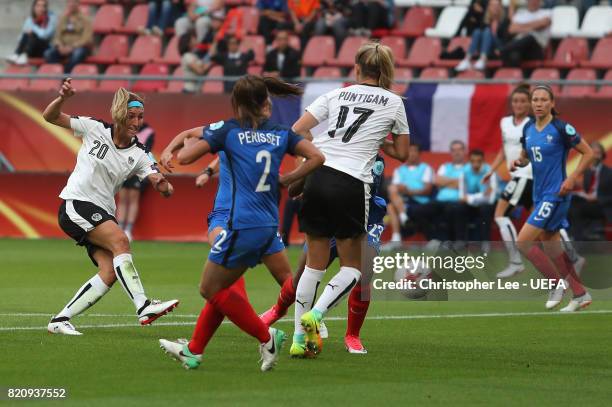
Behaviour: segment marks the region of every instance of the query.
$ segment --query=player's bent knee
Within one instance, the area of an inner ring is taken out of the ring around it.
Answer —
[[[113,239],[111,243],[111,249],[114,255],[116,256],[123,253],[129,253],[130,249],[129,241],[127,237],[124,233],[118,233]]]

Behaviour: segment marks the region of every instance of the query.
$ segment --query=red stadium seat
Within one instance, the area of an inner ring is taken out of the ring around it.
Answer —
[[[265,41],[263,37],[255,35],[256,36],[245,36],[242,40],[240,46],[241,51],[253,50],[255,54],[254,65],[263,65],[265,62]]]
[[[146,27],[148,16],[148,4],[138,4],[133,7],[129,15],[125,24],[121,27],[117,29],[117,32],[129,34],[134,34],[138,33],[139,29]]]
[[[108,1],[106,0],[81,0],[80,3],[82,5],[86,5],[99,6],[104,4]]]
[[[441,45],[439,38],[421,37],[416,40],[411,49],[407,59],[396,61],[399,66],[406,67],[424,68],[433,65],[437,60],[440,53]]]
[[[129,50],[129,45],[127,36],[123,35],[111,34],[104,37],[100,46],[96,54],[87,58],[86,62],[90,63],[108,65],[117,63],[120,58],[127,57]]]
[[[404,59],[406,55],[406,48],[405,39],[401,37],[395,36],[386,36],[381,39],[380,43],[389,47],[390,47],[394,57],[394,60]]]
[[[143,35],[138,37],[132,46],[128,57],[119,58],[119,62],[122,64],[126,64],[143,65],[154,61],[160,58],[162,45],[160,37],[155,36]]]
[[[76,76],[81,75],[98,75],[98,70],[96,65],[90,64],[79,64],[74,67],[71,73],[73,78],[72,82],[72,86],[78,91],[88,91],[96,89],[98,85],[98,81],[95,79],[77,79]]]
[[[406,13],[399,28],[391,31],[391,35],[397,35],[405,37],[416,38],[423,36],[426,29],[434,26],[435,18],[433,10],[429,7],[411,7]]]
[[[583,61],[579,64],[582,67],[600,69],[607,69],[612,68],[612,37],[606,37],[599,40],[594,49],[590,61]]]
[[[334,59],[335,49],[335,45],[334,38],[330,36],[313,36],[309,41],[305,48],[303,56],[302,65],[305,67],[318,67],[326,64]]]
[[[101,6],[94,17],[93,26],[93,30],[95,33],[106,34],[114,32],[120,29],[122,25],[124,17],[123,12],[123,6],[116,4],[106,4]]]
[[[135,92],[153,92],[160,91],[166,88],[167,84],[167,80],[152,80],[148,81],[136,81],[131,89]],[[167,65],[151,63],[144,65],[139,75],[141,76],[169,76],[169,70]]]
[[[181,62],[181,58],[178,47],[179,36],[176,35],[171,38],[166,47],[162,58],[157,58],[154,62],[158,63],[162,63],[170,65],[179,65]]]
[[[449,52],[454,50],[458,48],[462,48],[466,53],[468,49],[471,41],[471,37],[453,37],[450,41],[446,49],[448,53]],[[452,68],[459,64],[460,60],[452,59],[441,59],[438,57],[434,65],[443,67]]]
[[[474,70],[469,70],[458,73],[456,76],[457,79],[481,79],[485,78],[484,74],[482,71]]]
[[[242,7],[242,25],[246,34],[256,35],[258,30],[259,14],[258,9],[254,7]]]
[[[549,68],[566,69],[572,68],[578,65],[579,63],[588,59],[588,52],[589,52],[587,40],[583,38],[565,38],[560,43],[552,60],[544,61],[544,66]]]
[[[590,96],[596,93],[596,89],[594,85],[564,85],[561,93],[563,96],[576,97],[581,97]],[[570,71],[565,80],[596,80],[597,76],[595,70],[591,69],[583,68],[578,68]]]
[[[342,77],[342,74],[339,68],[335,67],[319,67],[321,68],[317,68],[312,77],[317,78],[338,78]]]
[[[29,79],[25,78],[21,79],[12,79],[4,78],[0,80],[0,90],[6,90],[4,91],[23,89],[27,89],[28,85]],[[3,73],[10,74],[28,74],[32,73],[32,66],[25,66],[9,65]]]
[[[612,98],[612,85],[604,85],[600,87],[598,91],[594,96],[598,97],[607,98]],[[604,80],[611,81],[612,81],[612,69],[611,69],[609,70],[608,70],[604,77]]]
[[[180,93],[183,91],[184,83],[183,81],[168,81],[168,85],[165,89],[161,90],[161,92],[168,93]],[[183,78],[184,76],[182,67],[178,66],[174,71],[172,75],[175,78]]]
[[[60,79],[32,79],[29,86],[29,90],[44,91],[58,90],[60,85]],[[62,64],[43,64],[38,68],[37,74],[52,74],[61,75],[64,73]]]
[[[224,91],[223,81],[205,81],[202,86],[201,91],[203,93],[214,93],[216,94],[225,92]],[[208,76],[223,76],[223,68],[220,66],[215,66],[208,72]]]
[[[542,80],[540,81],[556,80],[560,79],[560,75],[558,69],[548,68],[539,68],[534,70],[531,76],[531,80],[535,81]],[[558,93],[560,89],[560,85],[550,85],[554,93]]]
[[[127,88],[129,85],[129,81],[125,80],[116,80],[102,79],[98,87],[98,90],[103,91],[115,92],[118,88],[122,87]],[[106,69],[105,75],[110,76],[116,76],[131,75],[131,67],[124,65],[111,65]]]
[[[521,69],[519,68],[499,68],[495,73],[493,77],[495,79],[514,79],[518,80],[523,79],[523,74]]]
[[[412,70],[407,68],[397,68],[395,71],[395,80],[409,80],[413,78]],[[406,91],[408,87],[408,83],[393,83],[391,90],[399,95],[403,95]]]
[[[422,71],[419,77],[421,79],[447,79],[448,77],[448,71],[446,68],[434,67],[436,68],[431,67],[427,68]]]
[[[249,66],[247,69],[248,74],[252,75],[256,75],[260,76],[261,75],[263,70],[263,66]]]
[[[368,39],[364,37],[348,36],[344,41],[338,53],[338,57],[326,62],[330,65],[338,67],[344,67],[346,68],[355,66],[355,55],[360,46],[368,40]]]

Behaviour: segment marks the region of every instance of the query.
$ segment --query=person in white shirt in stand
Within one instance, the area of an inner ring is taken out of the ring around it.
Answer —
[[[111,108],[112,124],[82,116],[70,116],[62,112],[63,104],[76,93],[71,84],[71,77],[62,82],[58,97],[49,104],[43,113],[44,119],[50,123],[74,131],[74,136],[82,138],[83,143],[78,153],[76,166],[60,196],[63,200],[58,213],[58,222],[63,231],[80,245],[85,247],[90,258],[99,271],[82,286],[68,303],[48,324],[48,332],[56,334],[81,335],[69,320],[90,307],[108,292],[115,281],[119,280],[126,293],[134,304],[140,325],[148,325],[177,306],[179,300],[161,301],[148,299],[133,261],[128,238],[118,225],[115,216],[115,196],[126,179],[135,174],[141,181],[146,178],[156,190],[166,197],[172,196],[173,187],[159,171],[155,162],[150,154],[145,153],[145,147],[137,141],[136,136],[143,123],[144,105],[142,97],[121,88],[115,93]]]
[[[544,53],[550,38],[550,30],[552,11],[549,9],[540,9],[541,0],[528,0],[527,5],[527,9],[519,9],[513,16],[509,29],[509,33],[515,37],[501,49],[501,57],[504,66],[516,67],[520,67],[523,60],[540,60],[544,58]]]

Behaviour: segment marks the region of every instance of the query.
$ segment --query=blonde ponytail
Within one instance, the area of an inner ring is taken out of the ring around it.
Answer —
[[[143,98],[136,94],[128,91],[122,87],[115,92],[110,111],[113,122],[119,127],[123,127],[127,119],[128,103],[132,101],[138,101],[144,104]]]
[[[390,91],[394,78],[394,60],[392,52],[389,47],[374,41],[369,41],[362,45],[357,52],[355,59],[355,63],[360,66],[362,77],[378,80],[378,86]]]

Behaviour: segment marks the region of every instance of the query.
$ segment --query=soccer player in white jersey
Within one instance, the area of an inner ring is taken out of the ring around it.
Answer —
[[[389,91],[394,77],[394,64],[391,49],[375,42],[368,42],[360,47],[355,58],[355,67],[358,84],[334,90],[321,96],[307,108],[305,113],[293,126],[294,131],[307,137],[312,137],[309,131],[321,122],[328,121],[328,131],[314,136],[313,142],[326,157],[325,165],[306,178],[303,193],[303,205],[299,215],[300,228],[306,235],[308,250],[306,266],[297,287],[295,309],[295,333],[290,354],[303,354],[305,348],[317,351],[319,324],[329,309],[337,304],[361,279],[362,246],[366,230],[369,209],[370,185],[373,181],[372,169],[377,153],[381,146],[386,153],[403,161],[406,157],[409,141],[409,132],[404,105],[401,97]],[[313,304],[316,291],[328,263],[330,238],[335,238],[341,266],[339,271],[327,285],[317,302]],[[385,141],[390,132],[393,136],[393,142]]]
[[[148,325],[177,306],[179,300],[161,301],[148,299],[132,260],[128,238],[118,225],[114,215],[116,211],[114,197],[126,179],[135,174],[141,180],[147,178],[155,189],[167,198],[174,192],[172,186],[159,171],[151,155],[146,154],[143,145],[138,142],[136,136],[143,123],[144,107],[142,98],[121,88],[115,93],[111,108],[112,124],[81,116],[70,116],[62,112],[62,105],[76,93],[69,78],[63,82],[58,97],[48,105],[43,114],[44,119],[48,122],[73,131],[75,136],[84,139],[78,154],[76,166],[60,196],[63,200],[59,210],[58,219],[60,227],[81,246],[85,247],[90,258],[99,271],[82,286],[68,303],[48,324],[48,332],[69,335],[81,335],[70,322],[71,318],[81,313],[94,304],[109,291],[114,282],[118,279],[135,306],[138,319],[142,325]]]
[[[495,221],[499,228],[501,236],[509,255],[509,263],[507,267],[495,275],[499,278],[509,278],[525,270],[522,258],[516,244],[517,240],[517,232],[509,215],[516,206],[521,206],[530,211],[533,205],[532,192],[533,188],[531,164],[511,170],[511,164],[521,156],[522,146],[520,140],[523,134],[523,128],[530,119],[530,89],[528,84],[521,84],[513,90],[510,97],[512,114],[501,119],[500,123],[503,147],[492,163],[490,172],[483,178],[483,183],[487,182],[497,169],[505,160],[512,179],[508,183],[496,205],[495,214]],[[586,260],[576,253],[565,229],[561,229],[560,234],[567,253],[575,268],[579,274]]]

